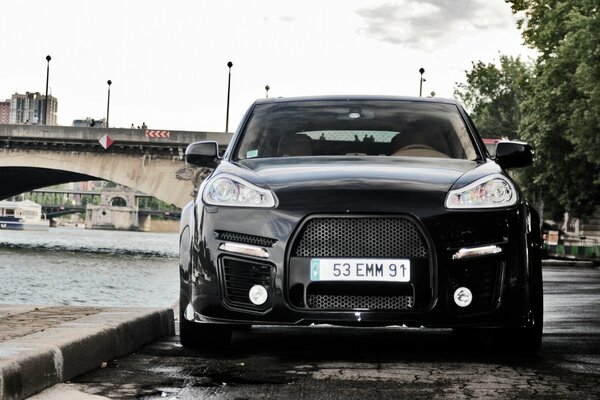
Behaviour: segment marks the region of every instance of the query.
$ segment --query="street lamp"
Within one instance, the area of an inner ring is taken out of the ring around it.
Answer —
[[[422,97],[422,85],[425,80],[424,81],[423,75],[425,71],[424,68],[420,68],[419,70],[420,76],[420,82],[419,97]]]
[[[49,75],[49,63],[51,59],[51,58],[50,54],[46,56],[47,64],[47,71],[46,88],[44,102],[43,124],[46,125],[47,121],[48,99],[48,95]]]
[[[226,121],[226,127],[225,131],[227,134],[228,130],[229,108],[230,102],[230,93],[231,73],[231,69],[233,65],[233,64],[230,60],[227,64],[227,65],[229,69],[228,81],[227,96],[227,102]]]
[[[268,98],[268,93],[270,89],[269,85],[267,85],[265,86],[266,94],[266,98]]]
[[[107,81],[108,87],[108,92],[107,109],[106,124],[106,128],[110,127],[109,126],[109,119],[110,101],[110,87],[112,83],[111,79]]]

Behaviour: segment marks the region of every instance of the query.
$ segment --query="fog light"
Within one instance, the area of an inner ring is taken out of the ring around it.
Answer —
[[[468,288],[464,287],[459,287],[454,293],[454,300],[456,304],[460,307],[466,307],[471,304],[473,297],[472,293]]]
[[[250,289],[249,293],[249,297],[251,302],[256,305],[261,305],[265,303],[267,301],[268,295],[267,289],[264,286],[260,285],[255,285]]]

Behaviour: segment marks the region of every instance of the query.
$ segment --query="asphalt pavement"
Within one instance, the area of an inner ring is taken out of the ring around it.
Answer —
[[[175,399],[373,399],[600,399],[600,270],[592,268],[564,268],[546,267],[544,271],[545,291],[545,323],[541,353],[535,358],[517,357],[486,350],[485,343],[460,340],[449,330],[428,330],[395,328],[285,327],[255,327],[248,331],[235,332],[231,351],[205,354],[181,348],[177,336],[167,337],[146,346],[134,354],[109,361],[106,365],[35,396],[35,400],[116,398]]]

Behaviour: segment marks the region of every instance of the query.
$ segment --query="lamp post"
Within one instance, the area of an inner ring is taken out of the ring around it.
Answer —
[[[266,94],[266,98],[268,98],[268,93],[270,89],[270,86],[268,85],[265,86]]]
[[[425,71],[424,68],[420,68],[419,70],[420,76],[420,82],[419,97],[422,97],[422,87],[424,79],[423,80],[423,75]]]
[[[228,81],[227,96],[227,101],[226,120],[226,127],[225,131],[227,134],[228,130],[229,110],[230,100],[230,93],[231,73],[231,69],[233,65],[233,64],[230,60],[227,64],[227,65],[229,69]]]
[[[46,88],[44,102],[43,124],[46,125],[47,121],[48,105],[48,97],[49,77],[49,63],[51,59],[51,58],[50,54],[46,56],[47,64],[47,71]]]
[[[113,81],[109,80],[107,81],[108,87],[108,94],[107,105],[106,124],[106,128],[109,128],[109,119],[110,101],[110,89],[112,82]]]

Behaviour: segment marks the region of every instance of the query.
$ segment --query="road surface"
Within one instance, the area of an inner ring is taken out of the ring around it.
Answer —
[[[203,354],[182,348],[177,337],[169,337],[145,347],[135,354],[109,362],[105,366],[46,392],[40,398],[50,399],[70,392],[116,398],[180,399],[412,399],[600,399],[600,270],[589,268],[545,268],[545,323],[542,349],[538,357],[530,359],[486,352],[482,343],[461,341],[448,330],[439,331],[395,328],[362,328],[314,327],[294,328],[258,327],[245,332],[236,332],[231,352],[215,354]]]

